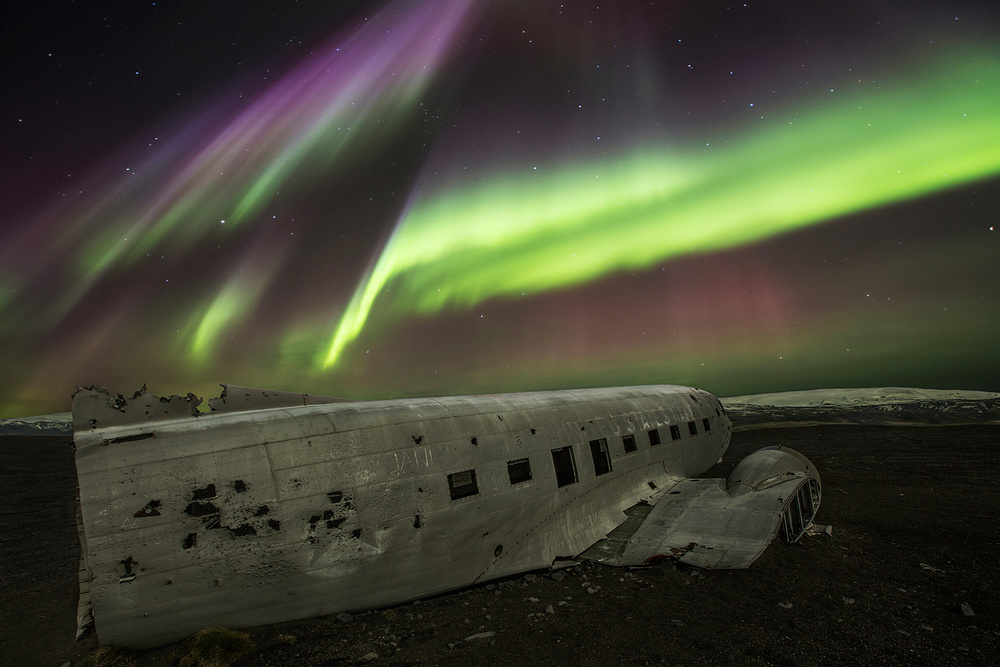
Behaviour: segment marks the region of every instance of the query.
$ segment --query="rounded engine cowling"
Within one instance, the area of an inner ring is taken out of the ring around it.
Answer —
[[[767,505],[766,497],[776,495],[773,499],[779,503],[781,508],[777,529],[787,542],[796,542],[811,526],[821,500],[821,482],[815,467],[804,455],[792,449],[783,447],[768,447],[757,451],[747,457],[734,468],[727,482],[727,494],[735,500],[741,497],[747,500],[757,497],[757,493],[767,489],[771,491],[761,494]]]
[[[744,458],[732,471],[727,482],[727,491],[731,498],[770,487],[796,477],[802,477],[814,480],[817,494],[821,486],[820,478],[815,466],[805,456],[793,449],[779,446],[762,448]]]

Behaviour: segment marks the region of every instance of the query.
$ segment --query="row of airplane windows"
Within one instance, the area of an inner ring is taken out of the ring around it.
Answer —
[[[558,488],[579,482],[572,445],[551,450]],[[479,494],[475,468],[447,475],[451,499],[455,500]],[[596,476],[612,472],[612,463],[606,437],[589,441]],[[531,481],[532,477],[530,462],[528,457],[507,462],[510,485]],[[634,434],[622,435],[623,446],[625,454],[636,452],[638,448]],[[662,441],[658,427],[646,432],[650,447],[661,445]],[[669,430],[672,441],[682,439],[680,425],[669,425]],[[690,435],[698,435],[699,431],[696,421],[688,421],[687,425]],[[711,430],[711,421],[704,417],[701,421],[705,434]]]

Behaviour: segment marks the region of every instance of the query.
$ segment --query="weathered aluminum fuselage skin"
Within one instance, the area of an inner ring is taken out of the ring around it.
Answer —
[[[146,393],[123,403],[99,389],[80,390],[74,398],[75,437],[81,500],[85,567],[99,640],[142,647],[169,643],[209,625],[248,626],[394,604],[549,565],[558,558],[578,555],[624,521],[622,511],[642,500],[654,501],[682,478],[699,475],[721,458],[730,441],[731,425],[718,400],[707,392],[687,387],[661,385],[495,395],[332,403],[187,416]],[[558,487],[552,450],[571,447],[578,481]],[[478,493],[453,500],[448,475],[474,470]],[[606,438],[611,470],[601,475],[589,442]],[[512,484],[508,463],[528,458],[532,479]],[[622,439],[634,435],[636,451],[626,453]],[[648,432],[657,428],[662,444],[651,445]],[[671,439],[670,426],[679,426],[680,439]]]

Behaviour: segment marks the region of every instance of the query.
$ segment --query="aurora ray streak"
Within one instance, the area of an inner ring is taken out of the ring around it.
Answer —
[[[816,100],[756,130],[747,129],[722,147],[670,146],[637,149],[620,159],[567,164],[526,174],[509,172],[487,175],[485,185],[477,182],[413,202],[364,280],[359,284],[328,345],[316,361],[322,369],[335,366],[348,345],[359,336],[380,297],[395,317],[438,311],[447,306],[468,307],[488,299],[577,285],[614,272],[646,268],[681,255],[735,247],[874,206],[915,197],[1000,172],[1000,125],[995,121],[1000,104],[1000,60],[994,52],[961,52],[894,78],[882,90],[861,90],[834,103]]]

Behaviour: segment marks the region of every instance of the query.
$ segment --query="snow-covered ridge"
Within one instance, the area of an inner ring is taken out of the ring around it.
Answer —
[[[72,435],[72,413],[67,412],[29,417],[18,418],[0,419],[0,436],[52,435]]]
[[[812,390],[731,397],[721,399],[736,429],[759,428],[767,426],[797,426],[813,424],[896,425],[928,425],[993,424],[1000,423],[1000,393],[962,390],[936,390],[894,387],[877,388],[849,388]]]
[[[1000,393],[968,390],[943,390],[897,387],[885,387],[881,388],[841,388],[808,390],[727,397],[721,399],[726,407],[740,405],[774,406],[778,407],[837,406],[847,407],[876,404],[930,401],[951,401],[955,400],[970,401],[993,399],[1000,399]]]

